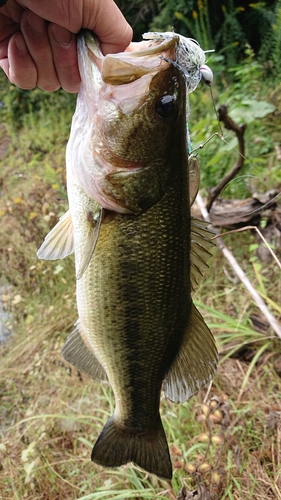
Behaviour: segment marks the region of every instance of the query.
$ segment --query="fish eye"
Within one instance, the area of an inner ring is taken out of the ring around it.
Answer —
[[[174,96],[170,95],[165,95],[160,97],[159,97],[156,102],[156,110],[158,115],[163,118],[167,118],[171,116],[174,111],[175,107],[175,100]]]

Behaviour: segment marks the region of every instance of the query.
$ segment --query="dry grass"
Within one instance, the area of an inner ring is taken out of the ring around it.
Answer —
[[[3,299],[11,317],[12,334],[9,342],[1,346],[0,385],[0,500],[51,500],[121,498],[144,498],[220,500],[281,499],[281,391],[280,342],[267,330],[264,335],[253,330],[250,318],[255,310],[240,284],[230,282],[224,273],[220,254],[215,254],[210,270],[196,297],[206,308],[201,310],[217,336],[222,359],[213,385],[205,403],[205,393],[200,394],[187,403],[177,406],[162,398],[161,411],[171,450],[174,472],[171,485],[128,465],[116,470],[106,470],[89,461],[91,448],[113,407],[111,391],[104,385],[97,384],[70,367],[61,357],[60,350],[76,318],[73,261],[46,263],[37,261],[36,251],[43,237],[67,206],[62,186],[64,182],[63,155],[52,150],[42,153],[34,161],[34,151],[22,147],[19,139],[19,149],[10,149],[7,141],[0,165],[2,172],[0,211],[1,262],[2,272],[0,285],[6,287]],[[267,292],[277,303],[280,296],[280,276],[275,276],[276,268],[271,264],[263,275],[267,282]],[[249,243],[244,235],[239,235],[238,256],[246,266]],[[238,237],[228,240],[237,246]]]

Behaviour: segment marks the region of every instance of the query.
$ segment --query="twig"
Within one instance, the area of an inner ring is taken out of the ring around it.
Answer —
[[[209,384],[206,394],[204,398],[203,403],[206,403],[209,397],[210,392],[212,387],[213,381],[212,379],[211,382]]]
[[[221,237],[218,236],[216,239],[218,246],[236,273],[240,280],[244,285],[251,295],[256,304],[260,310],[264,315],[278,337],[281,339],[281,328],[279,324],[275,318],[270,312],[267,307],[265,303],[251,283],[233,255],[226,246],[223,241]],[[211,222],[209,214],[203,200],[203,199],[199,192],[196,199],[201,212],[203,217],[205,221]],[[211,229],[218,235],[218,231],[214,228]]]
[[[232,130],[235,132],[238,140],[239,152],[238,158],[234,166],[230,172],[225,175],[218,185],[210,189],[208,199],[206,203],[206,207],[209,212],[215,200],[220,194],[224,187],[230,182],[243,166],[245,157],[245,152],[244,133],[247,126],[244,124],[240,126],[235,123],[227,114],[227,106],[223,105],[219,107],[218,114],[219,118],[224,124],[225,128]]]

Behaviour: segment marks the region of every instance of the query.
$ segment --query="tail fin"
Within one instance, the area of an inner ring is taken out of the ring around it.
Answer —
[[[172,466],[167,441],[160,417],[158,429],[152,433],[148,434],[140,433],[134,433],[130,430],[117,425],[113,415],[108,421],[93,448],[91,458],[92,461],[103,466],[110,467],[120,466],[129,462],[133,462],[145,470],[158,476],[163,479],[170,480],[172,476]]]

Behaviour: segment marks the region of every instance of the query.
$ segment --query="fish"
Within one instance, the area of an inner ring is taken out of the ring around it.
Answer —
[[[91,461],[106,467],[116,467],[131,462],[163,479],[171,480],[172,466],[167,440],[159,412],[162,387],[167,398],[176,403],[184,402],[208,384],[215,374],[217,363],[217,351],[214,337],[192,301],[192,293],[207,265],[213,244],[206,223],[191,218],[190,212],[199,184],[198,170],[192,165],[190,175],[187,141],[187,100],[190,86],[194,89],[201,79],[200,67],[205,61],[203,50],[193,42],[174,33],[146,34],[143,41],[132,43],[126,52],[102,56],[97,39],[87,30],[78,36],[78,61],[82,80],[66,152],[67,186],[69,209],[46,237],[38,252],[38,258],[53,260],[75,253],[77,309],[79,318],[62,349],[63,358],[92,379],[111,384],[115,400],[115,408],[93,447]]]

